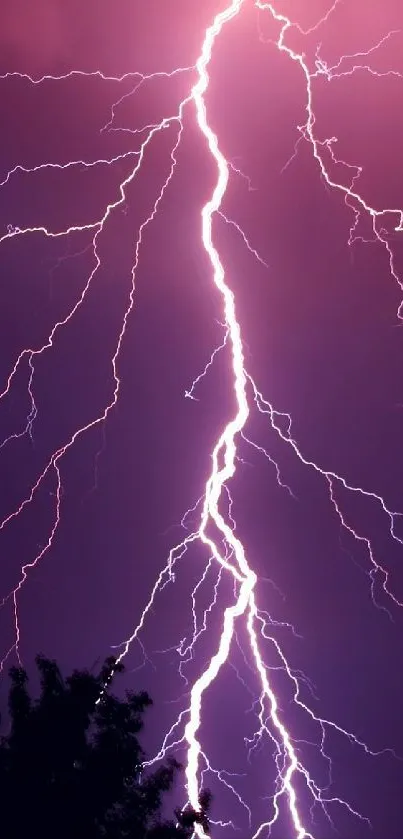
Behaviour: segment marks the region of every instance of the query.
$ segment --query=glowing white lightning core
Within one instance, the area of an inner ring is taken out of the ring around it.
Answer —
[[[207,536],[207,528],[210,517],[232,551],[242,577],[236,602],[225,610],[222,631],[217,651],[204,672],[191,688],[190,718],[185,728],[185,737],[189,745],[186,771],[189,800],[195,811],[199,806],[198,762],[201,748],[196,736],[201,720],[201,706],[203,694],[211,684],[227,659],[234,634],[235,620],[248,610],[248,630],[252,652],[260,678],[262,687],[261,705],[269,701],[271,719],[287,758],[287,767],[282,779],[283,789],[287,793],[293,822],[298,839],[310,836],[303,826],[298,812],[296,794],[292,784],[293,775],[298,768],[298,761],[288,733],[278,717],[276,699],[270,687],[258,644],[255,623],[257,613],[254,595],[256,576],[247,563],[243,546],[218,510],[223,486],[234,476],[236,450],[235,439],[245,426],[249,413],[241,333],[236,316],[234,296],[225,282],[224,270],[212,241],[212,215],[219,210],[228,183],[229,171],[227,162],[220,151],[217,138],[208,124],[204,96],[208,86],[208,67],[214,42],[224,25],[240,12],[243,0],[233,0],[229,7],[216,17],[206,34],[201,55],[196,64],[200,77],[192,91],[192,97],[195,103],[198,124],[207,141],[210,152],[217,164],[218,180],[210,201],[202,209],[202,240],[212,265],[214,282],[223,297],[225,320],[232,351],[233,378],[237,409],[235,416],[225,427],[212,453],[212,471],[206,486],[199,536],[222,566],[225,561],[214,540]],[[204,836],[202,826],[196,826],[196,834]],[[223,452],[224,466],[219,468],[219,457]]]
[[[247,378],[245,372],[241,333],[236,316],[234,296],[226,284],[223,268],[212,240],[212,215],[219,211],[229,178],[229,165],[219,148],[217,137],[208,124],[204,96],[208,86],[208,67],[214,42],[225,24],[240,12],[244,0],[233,0],[226,10],[217,16],[207,31],[201,55],[196,64],[200,79],[193,88],[192,96],[196,106],[198,124],[207,141],[210,153],[217,163],[218,179],[211,199],[204,207],[202,213],[202,240],[213,267],[213,280],[223,297],[225,321],[232,350],[233,383],[237,407],[236,415],[225,427],[212,453],[212,471],[206,486],[201,525],[198,535],[221,565],[227,564],[216,544],[206,533],[210,517],[232,552],[242,576],[238,597],[234,605],[225,610],[222,631],[217,651],[191,691],[190,718],[185,728],[185,737],[189,745],[186,771],[188,792],[191,805],[197,811],[199,798],[198,765],[201,748],[196,736],[201,720],[201,706],[203,694],[215,679],[222,665],[226,662],[234,635],[235,619],[248,611],[247,625],[252,654],[261,683],[261,723],[263,718],[265,703],[269,702],[271,723],[279,739],[278,750],[287,756],[281,777],[281,786],[274,798],[275,817],[266,825],[271,826],[278,814],[278,798],[286,791],[296,836],[301,839],[312,835],[304,828],[298,809],[296,792],[293,783],[294,773],[301,770],[311,790],[314,785],[305,770],[300,766],[288,732],[279,717],[276,698],[270,686],[265,666],[259,648],[256,629],[257,611],[254,594],[256,576],[247,563],[243,546],[218,510],[223,486],[234,476],[236,451],[235,439],[243,430],[249,414],[249,408],[246,391]],[[377,217],[383,215],[385,211],[375,211],[366,204],[359,195],[330,180],[318,151],[318,144],[313,134],[314,116],[312,108],[311,77],[302,56],[284,46],[284,36],[291,23],[289,19],[276,12],[271,4],[257,1],[256,7],[270,10],[274,19],[283,24],[277,45],[302,67],[306,77],[308,98],[307,105],[308,116],[306,131],[322,173],[329,184],[343,191],[349,198],[358,200],[360,205],[372,216],[375,235],[385,244],[375,227]],[[394,270],[393,257],[387,244],[392,275],[401,284]],[[334,499],[332,487],[330,482],[331,497],[344,526],[346,525]],[[398,229],[402,229],[402,211],[393,211],[399,215]],[[224,454],[224,466],[219,468],[219,455]],[[199,836],[204,835],[201,827],[195,829]],[[371,544],[365,539],[367,544],[372,558]],[[327,14],[335,9],[337,1]],[[255,836],[264,828],[262,824]]]

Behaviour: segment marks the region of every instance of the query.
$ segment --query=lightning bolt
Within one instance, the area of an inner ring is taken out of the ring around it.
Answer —
[[[358,227],[362,215],[370,219],[374,240],[385,250],[392,279],[403,289],[386,223],[392,218],[395,232],[403,232],[403,209],[370,206],[358,189],[362,167],[337,158],[334,149],[336,138],[318,138],[315,133],[314,82],[323,76],[328,82],[360,71],[376,75],[399,74],[395,71],[379,73],[363,62],[396,34],[392,30],[366,51],[343,56],[330,67],[317,50],[312,71],[304,54],[289,46],[286,37],[294,29],[304,38],[325,25],[342,1],[336,0],[314,26],[305,30],[264,0],[232,0],[214,19],[204,34],[200,53],[193,66],[150,74],[130,73],[115,77],[75,70],[61,76],[45,75],[39,78],[23,73],[6,73],[0,77],[4,82],[15,76],[34,86],[93,76],[108,84],[131,85],[112,105],[109,120],[101,127],[100,132],[128,132],[138,143],[137,149],[96,160],[76,160],[63,163],[46,162],[30,168],[17,164],[6,173],[0,185],[4,189],[15,179],[49,171],[125,166],[128,172],[118,185],[117,195],[97,218],[58,229],[10,224],[0,236],[0,243],[31,235],[54,239],[69,237],[81,242],[79,253],[92,252],[92,268],[74,305],[54,325],[42,344],[25,348],[19,353],[0,394],[0,401],[8,398],[23,366],[28,366],[28,393],[30,408],[24,427],[0,441],[0,451],[26,435],[32,435],[40,411],[35,394],[36,364],[42,356],[53,349],[60,333],[67,328],[85,302],[101,268],[100,241],[112,217],[126,206],[128,191],[144,164],[155,138],[165,132],[173,136],[165,178],[154,201],[140,225],[134,247],[130,289],[111,360],[112,388],[107,404],[78,428],[51,454],[25,498],[0,521],[0,532],[22,515],[48,477],[54,478],[54,513],[47,540],[30,562],[23,564],[18,582],[3,598],[2,605],[13,603],[15,639],[1,661],[0,669],[14,652],[20,658],[19,594],[30,572],[52,548],[62,513],[62,462],[77,441],[91,430],[106,423],[120,396],[119,358],[135,300],[136,279],[145,232],[152,223],[175,174],[178,154],[188,116],[191,111],[217,174],[211,196],[201,210],[201,241],[209,262],[211,278],[222,302],[223,339],[184,395],[191,399],[220,354],[229,355],[234,409],[211,451],[211,468],[201,497],[184,515],[181,524],[187,535],[173,547],[152,589],[147,603],[132,634],[119,646],[118,662],[125,658],[135,640],[141,643],[141,633],[159,594],[175,580],[179,565],[191,548],[201,544],[207,557],[203,572],[191,591],[191,631],[175,647],[188,702],[164,737],[160,749],[148,765],[164,758],[168,751],[181,748],[186,754],[186,804],[199,812],[201,788],[211,774],[247,814],[253,839],[268,834],[284,814],[291,822],[293,839],[318,839],[308,825],[305,802],[310,799],[312,823],[314,808],[319,806],[332,826],[331,805],[343,806],[353,817],[366,820],[350,803],[329,793],[332,764],[325,745],[329,730],[343,736],[368,755],[380,754],[338,723],[317,715],[301,697],[302,683],[314,694],[309,678],[293,669],[277,639],[276,630],[281,627],[298,634],[290,624],[278,622],[258,606],[258,581],[237,531],[230,489],[240,458],[241,441],[274,463],[278,485],[294,497],[291,488],[282,481],[279,466],[266,449],[250,438],[246,430],[251,410],[263,416],[276,436],[304,466],[317,474],[324,483],[333,512],[341,527],[367,550],[371,597],[377,606],[376,585],[378,579],[392,610],[403,605],[389,586],[388,571],[376,556],[369,538],[355,527],[343,510],[343,493],[358,495],[381,510],[391,539],[402,547],[396,526],[402,514],[392,509],[379,493],[348,481],[343,476],[313,461],[294,439],[290,414],[278,411],[262,393],[246,367],[244,345],[234,294],[227,279],[213,233],[214,218],[232,227],[250,253],[265,270],[269,268],[236,220],[229,218],[222,207],[231,173],[245,178],[251,191],[251,180],[226,157],[208,119],[206,96],[210,82],[209,67],[215,44],[228,24],[241,14],[245,5],[254,6],[259,18],[260,38],[264,40],[260,18],[268,16],[280,31],[275,41],[276,48],[298,67],[304,80],[306,117],[292,155],[284,168],[291,166],[303,141],[309,145],[320,176],[329,188],[341,195],[352,216],[348,240],[350,246],[359,238]],[[245,738],[249,758],[264,741],[272,744],[276,778],[269,816],[259,824],[253,823],[252,809],[236,789],[237,774],[213,766],[201,739],[204,700],[226,664],[231,665],[241,683],[253,698],[251,710],[257,720],[253,738]],[[152,124],[133,129],[116,125],[118,106],[151,80],[190,76],[193,83],[175,112]],[[284,675],[293,706],[308,719],[319,733],[316,744],[329,771],[329,785],[320,787],[300,756],[299,742],[285,720],[283,701],[274,688],[274,672]],[[187,667],[197,659],[196,650],[218,611],[221,625],[213,650],[195,678],[186,676]],[[245,669],[259,688],[257,694],[231,659],[238,649]],[[339,165],[347,177],[346,183],[332,175]],[[207,837],[201,824],[196,824],[195,833],[201,839]],[[217,827],[236,827],[236,821],[219,821]],[[221,597],[222,588],[229,580],[231,590]],[[242,631],[247,641],[247,652],[237,632]],[[206,589],[208,602],[199,607]],[[397,316],[403,320],[402,303]]]

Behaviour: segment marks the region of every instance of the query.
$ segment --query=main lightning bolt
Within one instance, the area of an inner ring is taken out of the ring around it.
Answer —
[[[294,826],[298,839],[309,835],[303,826],[297,807],[296,795],[293,785],[293,777],[298,768],[298,761],[288,733],[278,716],[277,702],[269,683],[258,645],[256,625],[257,612],[254,591],[257,577],[247,563],[243,545],[218,509],[223,489],[235,473],[236,438],[242,431],[248,419],[249,411],[246,389],[247,384],[240,327],[236,315],[234,296],[225,281],[224,271],[212,239],[212,215],[219,210],[228,183],[229,171],[227,162],[219,148],[217,137],[208,124],[204,96],[208,86],[208,67],[214,42],[224,25],[239,13],[243,0],[233,0],[230,6],[216,17],[211,27],[207,30],[201,55],[197,62],[199,79],[192,91],[199,127],[206,139],[210,153],[217,163],[218,179],[212,197],[202,210],[202,241],[211,261],[214,282],[222,296],[224,312],[232,354],[233,382],[237,408],[234,418],[226,425],[215,446],[212,455],[212,471],[206,485],[199,537],[222,567],[227,564],[215,540],[208,536],[207,530],[210,518],[229,547],[235,566],[233,571],[239,590],[236,602],[225,610],[222,631],[217,651],[206,669],[192,687],[190,705],[190,718],[185,728],[185,737],[188,744],[188,755],[186,771],[188,793],[191,806],[197,811],[199,804],[198,766],[201,748],[197,735],[201,720],[201,710],[203,694],[217,676],[223,664],[227,661],[234,634],[236,618],[246,614],[251,650],[262,685],[261,708],[268,702],[272,724],[279,739],[277,748],[284,750],[286,767],[282,777],[282,791],[286,792]],[[196,834],[204,836],[203,828],[197,825]],[[220,468],[220,456],[224,462]]]
[[[38,413],[35,391],[36,360],[52,349],[59,332],[67,327],[85,300],[100,268],[99,240],[113,214],[125,206],[127,191],[139,172],[154,138],[166,129],[174,134],[167,173],[156,199],[140,225],[136,241],[129,294],[111,361],[113,389],[105,408],[80,427],[51,455],[25,499],[0,522],[0,532],[28,506],[49,473],[55,478],[53,522],[45,544],[31,561],[23,566],[18,584],[2,599],[13,603],[16,639],[3,658],[1,667],[14,650],[19,655],[20,629],[17,597],[29,573],[51,548],[61,518],[62,490],[61,462],[80,437],[105,422],[119,399],[119,356],[134,303],[136,277],[145,230],[153,222],[176,171],[177,155],[183,134],[185,113],[193,107],[197,124],[217,173],[213,192],[201,212],[201,240],[211,268],[212,280],[221,298],[224,340],[213,352],[202,373],[196,377],[186,395],[192,398],[201,379],[207,375],[218,353],[229,351],[235,410],[230,420],[225,424],[211,453],[211,468],[202,496],[181,520],[184,530],[197,515],[199,521],[173,549],[156,581],[136,628],[119,649],[118,661],[122,660],[139,637],[158,593],[175,580],[176,567],[194,544],[202,543],[208,556],[205,570],[191,593],[193,636],[182,638],[176,650],[180,660],[180,674],[189,688],[188,703],[164,737],[160,750],[150,764],[165,757],[167,751],[178,747],[186,750],[186,804],[198,812],[201,788],[209,772],[234,796],[252,824],[252,810],[236,790],[235,774],[213,767],[201,742],[203,700],[236,646],[259,685],[259,695],[254,695],[252,709],[257,719],[257,730],[248,743],[248,757],[266,737],[274,747],[276,776],[271,815],[254,829],[253,837],[268,835],[284,811],[291,822],[293,839],[316,839],[306,825],[303,803],[309,795],[313,807],[318,804],[332,825],[329,804],[343,805],[353,816],[364,819],[349,803],[330,795],[317,784],[302,761],[291,729],[286,725],[279,698],[272,685],[271,671],[280,670],[287,678],[294,704],[319,729],[319,750],[331,773],[331,764],[324,745],[328,728],[342,734],[368,754],[375,754],[365,743],[332,721],[317,716],[301,698],[301,683],[312,689],[305,676],[293,670],[275,636],[276,621],[257,607],[257,577],[250,565],[233,516],[230,485],[240,458],[238,446],[240,438],[268,458],[275,466],[278,484],[293,493],[281,480],[279,468],[265,449],[246,436],[246,425],[252,408],[266,417],[272,429],[303,464],[323,478],[335,514],[341,526],[367,548],[372,595],[375,603],[375,579],[381,579],[383,590],[394,606],[402,605],[388,585],[388,572],[376,559],[370,540],[356,530],[343,512],[337,490],[358,494],[380,507],[387,522],[391,539],[403,546],[395,528],[400,513],[391,509],[379,494],[348,482],[345,478],[312,461],[294,440],[290,415],[281,413],[263,396],[245,366],[244,350],[234,295],[228,283],[213,236],[213,219],[219,217],[236,229],[252,256],[266,265],[239,225],[225,214],[222,205],[231,172],[250,180],[225,157],[207,116],[206,96],[209,86],[209,66],[214,46],[224,27],[237,17],[248,0],[232,0],[205,31],[201,51],[195,65],[147,75],[132,72],[119,77],[72,71],[58,80],[92,75],[110,83],[130,82],[131,86],[112,106],[110,118],[101,131],[127,131],[140,140],[136,150],[93,161],[77,160],[62,164],[48,162],[31,168],[15,165],[3,178],[0,187],[6,187],[13,179],[45,170],[127,165],[128,173],[119,183],[117,199],[109,201],[99,218],[53,231],[44,225],[25,227],[10,225],[0,237],[0,242],[35,233],[51,239],[89,233],[94,265],[77,300],[65,316],[56,322],[42,346],[25,348],[17,358],[0,395],[5,400],[24,361],[29,366],[28,385],[30,409],[24,428],[0,442],[0,450],[12,441],[32,432]],[[286,34],[295,26],[303,37],[324,25],[340,3],[336,0],[316,25],[304,31],[271,3],[253,0],[258,14],[269,15],[281,30],[275,42],[278,49],[299,66],[305,82],[307,118],[289,163],[297,154],[300,141],[308,142],[321,175],[330,188],[340,192],[353,215],[349,243],[354,243],[361,212],[370,217],[374,237],[386,250],[391,275],[403,291],[388,235],[381,223],[392,216],[396,232],[403,230],[403,209],[371,207],[358,190],[361,168],[337,159],[333,151],[335,139],[316,138],[312,83],[321,76],[331,80],[362,70],[376,74],[368,65],[356,64],[351,68],[348,62],[366,59],[395,33],[391,32],[365,52],[343,57],[330,68],[316,51],[315,69],[311,73],[305,56],[286,45]],[[151,79],[189,75],[196,79],[175,113],[153,124],[130,130],[114,126],[118,106]],[[222,580],[231,580],[232,600],[221,613],[221,626],[214,650],[198,677],[190,682],[184,674],[185,666],[193,659],[199,638],[207,633],[210,614],[218,609]],[[342,163],[351,178],[347,184],[334,179],[325,162]],[[31,84],[57,81],[55,76],[34,77],[18,73],[2,75],[4,80],[15,74]],[[198,598],[214,574],[214,583],[200,620]],[[250,649],[247,654],[240,645],[237,630],[242,625]],[[269,645],[277,664],[268,666],[263,651]],[[207,836],[199,823],[194,829],[199,839]],[[251,691],[236,667],[232,665],[244,688]]]

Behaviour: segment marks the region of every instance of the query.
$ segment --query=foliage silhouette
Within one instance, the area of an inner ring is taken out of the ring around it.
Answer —
[[[86,671],[75,671],[67,679],[63,678],[56,663],[38,655],[36,661],[40,679],[39,698],[32,700],[28,690],[28,676],[22,668],[11,668],[10,673],[11,684],[9,696],[10,730],[0,741],[0,782],[2,794],[2,838],[7,839],[27,839],[31,837],[67,839],[188,839],[193,835],[195,823],[202,825],[206,835],[209,829],[207,814],[210,804],[209,792],[203,794],[199,813],[187,808],[184,812],[175,811],[176,821],[164,821],[162,814],[165,794],[172,790],[176,776],[182,767],[172,758],[151,773],[143,772],[144,754],[138,738],[143,726],[144,711],[152,704],[148,694],[127,692],[125,699],[119,699],[107,690],[116,673],[124,669],[111,658],[107,659],[97,677]]]

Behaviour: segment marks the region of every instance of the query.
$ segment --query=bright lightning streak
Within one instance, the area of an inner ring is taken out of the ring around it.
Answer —
[[[244,347],[233,293],[228,284],[213,234],[214,217],[235,228],[250,254],[266,268],[266,264],[239,225],[225,214],[222,208],[231,170],[250,181],[224,155],[208,119],[206,97],[209,86],[209,65],[215,45],[226,25],[239,15],[248,0],[232,0],[205,31],[200,54],[193,66],[150,74],[130,73],[117,77],[74,71],[60,77],[45,75],[37,79],[22,73],[3,74],[3,81],[15,75],[35,85],[83,76],[119,83],[133,80],[133,86],[117,99],[101,132],[124,131],[143,138],[137,149],[92,161],[76,160],[63,164],[48,162],[30,168],[16,164],[3,178],[0,187],[7,187],[12,180],[48,170],[68,170],[130,163],[130,172],[119,184],[117,199],[109,202],[101,215],[84,224],[49,230],[45,225],[22,227],[12,224],[0,237],[0,242],[31,234],[54,238],[90,232],[93,264],[80,296],[65,316],[56,322],[42,346],[24,348],[17,358],[0,395],[1,400],[9,395],[20,367],[26,360],[29,368],[28,393],[31,405],[24,429],[0,441],[0,448],[31,432],[39,412],[35,396],[35,360],[52,349],[59,332],[71,322],[87,296],[101,265],[99,241],[112,215],[125,204],[127,190],[139,172],[154,138],[164,130],[175,131],[167,175],[149,212],[140,225],[134,247],[130,291],[111,361],[113,390],[105,408],[77,430],[51,456],[25,499],[0,522],[0,532],[24,511],[49,473],[56,478],[53,521],[46,541],[32,561],[23,564],[19,581],[2,600],[13,604],[15,640],[0,664],[1,669],[14,650],[18,656],[21,637],[17,598],[28,575],[52,547],[61,516],[62,490],[61,462],[80,437],[106,420],[118,401],[120,388],[119,357],[135,298],[136,277],[145,230],[153,221],[175,174],[186,114],[192,107],[198,128],[216,170],[216,182],[210,198],[201,210],[201,240],[211,268],[211,278],[221,298],[225,333],[222,343],[214,349],[202,373],[196,377],[186,395],[193,400],[196,387],[208,373],[218,353],[229,353],[235,410],[231,419],[225,424],[211,452],[211,468],[202,497],[183,517],[182,524],[201,507],[199,525],[171,550],[134,631],[122,645],[118,660],[122,660],[139,637],[158,594],[175,579],[177,566],[192,546],[200,542],[208,551],[207,565],[191,593],[192,635],[182,639],[176,650],[181,660],[179,671],[189,690],[188,705],[169,729],[153,762],[163,759],[169,749],[185,747],[187,801],[198,812],[201,788],[209,773],[216,777],[246,811],[252,825],[252,810],[236,790],[235,773],[213,768],[201,740],[204,699],[237,644],[246,665],[260,684],[260,692],[252,707],[257,710],[257,730],[249,741],[249,756],[264,739],[271,741],[275,751],[276,780],[271,815],[254,829],[254,839],[268,834],[285,810],[291,820],[293,839],[318,839],[307,828],[300,788],[321,808],[332,825],[328,805],[340,804],[358,819],[365,819],[352,805],[320,788],[300,759],[296,742],[283,717],[281,702],[272,685],[271,670],[281,670],[288,680],[294,704],[319,728],[319,752],[332,769],[325,747],[326,731],[331,728],[371,755],[377,754],[357,737],[332,721],[317,716],[301,698],[301,683],[310,684],[305,677],[292,669],[272,630],[281,626],[296,631],[288,624],[275,622],[257,606],[257,576],[248,561],[233,518],[230,485],[240,458],[237,445],[242,440],[269,459],[275,466],[278,485],[293,495],[291,488],[282,482],[279,467],[264,447],[251,440],[245,431],[252,408],[267,418],[273,431],[303,465],[315,471],[326,483],[330,501],[342,527],[366,547],[370,565],[371,594],[375,603],[375,580],[381,577],[383,590],[394,606],[403,605],[388,587],[388,572],[376,558],[370,541],[349,522],[337,494],[337,488],[359,495],[380,507],[389,525],[389,536],[402,547],[403,541],[396,533],[397,518],[403,514],[393,511],[378,493],[359,487],[312,461],[292,437],[290,415],[278,412],[262,394],[245,368]],[[348,244],[358,239],[357,228],[362,212],[370,218],[374,237],[386,251],[391,275],[403,291],[390,241],[382,223],[392,216],[396,231],[403,231],[403,209],[371,207],[358,190],[362,167],[338,160],[333,152],[335,138],[321,140],[316,136],[313,84],[320,76],[330,81],[362,70],[375,75],[399,75],[395,70],[377,74],[368,65],[348,63],[368,58],[396,33],[391,31],[365,52],[343,56],[330,68],[316,51],[315,72],[310,71],[305,56],[286,44],[287,33],[295,27],[303,37],[326,23],[340,2],[336,0],[316,25],[304,31],[270,3],[254,0],[256,11],[269,16],[281,28],[275,46],[300,68],[305,82],[307,116],[293,154],[284,168],[292,164],[302,140],[308,142],[324,182],[341,195],[353,215]],[[151,125],[132,130],[115,125],[117,108],[151,79],[168,78],[187,73],[196,74],[196,80],[176,112]],[[219,587],[227,576],[232,584],[232,601],[222,612],[220,633],[208,663],[196,679],[190,681],[184,673],[202,636],[206,635],[212,613],[220,610]],[[348,185],[334,179],[326,165],[326,153],[332,164],[341,163],[351,178]],[[213,590],[200,620],[197,607],[198,598],[208,582],[215,570]],[[249,646],[248,656],[239,644],[237,631],[242,619]],[[275,653],[277,666],[266,664],[262,649],[267,646]],[[200,839],[206,836],[201,824],[194,829]],[[216,824],[234,826],[234,821]],[[403,320],[401,306],[397,315]]]
[[[221,565],[225,562],[215,542],[206,534],[210,517],[232,551],[242,577],[236,602],[225,610],[222,631],[218,647],[207,668],[191,689],[190,718],[185,728],[185,737],[188,744],[188,757],[186,769],[188,795],[192,807],[197,810],[199,806],[199,794],[198,767],[201,748],[196,736],[201,722],[201,710],[203,694],[210,686],[227,660],[233,639],[236,619],[248,612],[249,617],[247,623],[252,652],[262,685],[262,714],[264,702],[268,700],[271,708],[270,714],[272,722],[287,756],[287,767],[282,779],[282,791],[287,793],[291,815],[298,839],[310,835],[304,828],[298,811],[296,794],[293,785],[293,776],[298,768],[298,762],[289,734],[279,718],[276,698],[269,684],[259,649],[255,624],[257,613],[254,590],[257,579],[247,562],[242,544],[219,512],[219,503],[223,486],[234,476],[236,451],[235,438],[243,429],[248,419],[249,409],[246,392],[246,380],[240,327],[236,317],[234,296],[225,282],[224,271],[212,239],[212,219],[214,212],[219,210],[227,186],[229,175],[228,165],[219,148],[217,137],[208,124],[204,96],[208,86],[208,66],[215,40],[226,23],[239,13],[243,0],[234,0],[228,8],[216,17],[211,27],[207,30],[201,55],[196,64],[200,79],[191,91],[196,108],[198,124],[207,141],[210,153],[217,163],[218,179],[211,199],[204,207],[202,213],[202,241],[212,264],[214,282],[222,296],[225,318],[231,344],[234,389],[237,406],[237,411],[234,417],[225,427],[212,453],[212,472],[206,486],[205,497],[199,536]],[[205,836],[201,826],[196,826],[196,835]],[[222,453],[224,464],[220,469],[219,458]]]

